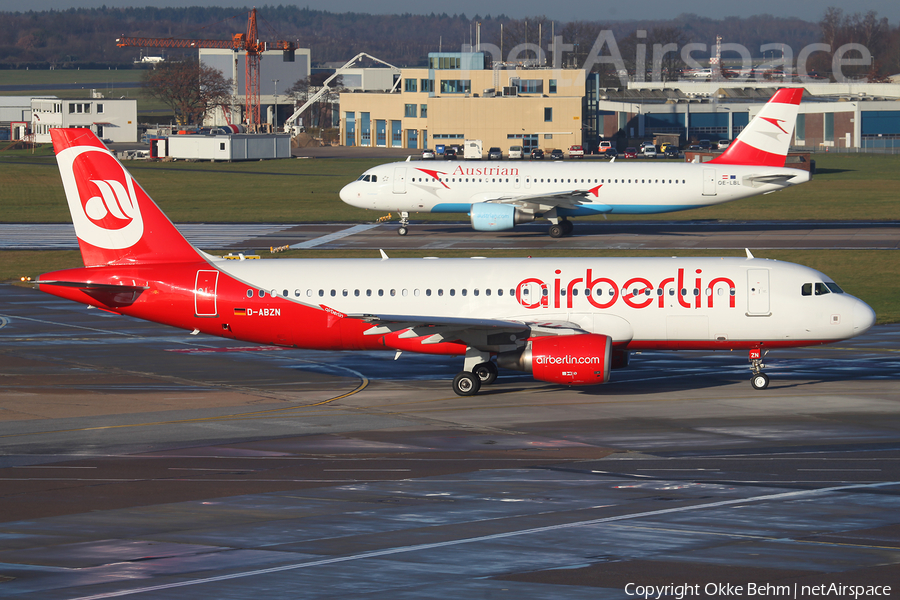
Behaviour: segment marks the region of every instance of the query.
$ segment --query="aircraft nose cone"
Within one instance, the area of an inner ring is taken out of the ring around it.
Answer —
[[[346,203],[350,203],[351,193],[350,189],[353,185],[352,183],[344,186],[339,192],[339,196],[342,201]]]
[[[853,331],[854,335],[859,335],[869,330],[874,324],[876,320],[876,314],[872,308],[862,301],[858,301],[854,307],[853,312]]]

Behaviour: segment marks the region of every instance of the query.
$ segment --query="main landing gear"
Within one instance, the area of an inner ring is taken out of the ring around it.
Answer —
[[[453,391],[459,396],[471,396],[477,394],[482,385],[490,385],[496,381],[498,374],[498,368],[490,359],[490,353],[482,353],[469,347],[467,352],[463,371],[457,374],[453,382]]]
[[[555,238],[566,237],[572,234],[574,227],[573,223],[566,219],[560,219],[558,223],[552,223],[548,230],[550,237]]]
[[[764,366],[762,358],[768,351],[767,349],[764,354],[760,348],[752,348],[749,352],[750,368],[752,372],[751,381],[751,386],[757,390],[762,390],[767,388],[769,384],[769,376],[762,372]]]
[[[408,218],[409,214],[408,212],[401,212],[400,215],[401,216],[400,221],[400,226],[397,233],[401,236],[405,236],[408,232],[408,228],[409,220]]]

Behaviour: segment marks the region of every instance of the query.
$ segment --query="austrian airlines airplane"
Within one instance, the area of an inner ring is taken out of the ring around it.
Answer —
[[[401,216],[399,234],[407,235],[409,212],[469,213],[473,229],[481,231],[501,231],[542,217],[550,221],[549,236],[556,238],[571,234],[574,226],[568,218],[601,214],[648,214],[678,211],[714,205],[780,190],[809,180],[809,171],[784,167],[803,89],[780,89],[723,154],[706,163],[626,163],[614,161],[600,163],[582,162],[463,162],[405,161],[373,167],[341,190],[340,197],[346,203],[360,208],[399,212]]]
[[[307,259],[231,260],[211,256],[191,246],[125,169],[88,129],[51,129],[51,134],[85,267],[43,274],[37,283],[42,291],[102,309],[202,333],[270,345],[325,350],[384,350],[462,356],[464,367],[452,384],[456,394],[471,395],[496,379],[498,366],[532,373],[537,380],[567,385],[600,384],[609,380],[611,366],[624,365],[631,350],[659,349],[748,350],[755,389],[767,387],[761,356],[769,349],[829,343],[864,333],[876,320],[870,306],[847,294],[823,273],[795,264],[748,258],[406,259]]]

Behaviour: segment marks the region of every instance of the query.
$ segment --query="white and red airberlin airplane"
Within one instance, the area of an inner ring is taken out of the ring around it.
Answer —
[[[532,373],[537,380],[567,385],[587,385],[607,382],[612,365],[626,363],[629,351],[653,349],[747,350],[750,356],[753,388],[766,388],[769,379],[762,371],[762,354],[769,349],[830,343],[864,333],[875,322],[874,312],[865,303],[845,293],[826,275],[800,265],[752,258],[700,258],[387,259],[316,259],[229,260],[209,255],[191,246],[125,169],[88,129],[51,129],[51,134],[85,267],[43,274],[38,283],[42,291],[102,309],[202,333],[270,345],[326,350],[383,350],[464,356],[464,369],[452,383],[455,393],[469,396],[497,378],[497,365]]]
[[[803,89],[779,89],[724,153],[706,163],[590,162],[497,161],[485,162],[464,162],[404,161],[373,167],[341,190],[340,197],[345,203],[361,208],[397,212],[401,215],[399,235],[407,235],[410,212],[469,213],[473,229],[481,231],[500,231],[541,218],[550,220],[549,235],[556,238],[572,234],[573,226],[569,218],[602,214],[649,214],[680,211],[723,203],[780,190],[810,180],[809,171],[784,167]]]

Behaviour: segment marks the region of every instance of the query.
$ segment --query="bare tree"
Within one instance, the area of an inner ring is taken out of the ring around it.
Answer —
[[[202,65],[197,61],[160,63],[155,69],[145,72],[142,85],[149,95],[162,101],[174,111],[176,122],[180,125],[200,125],[208,113],[216,108],[230,103],[231,93],[231,80],[225,78],[218,69]]]

